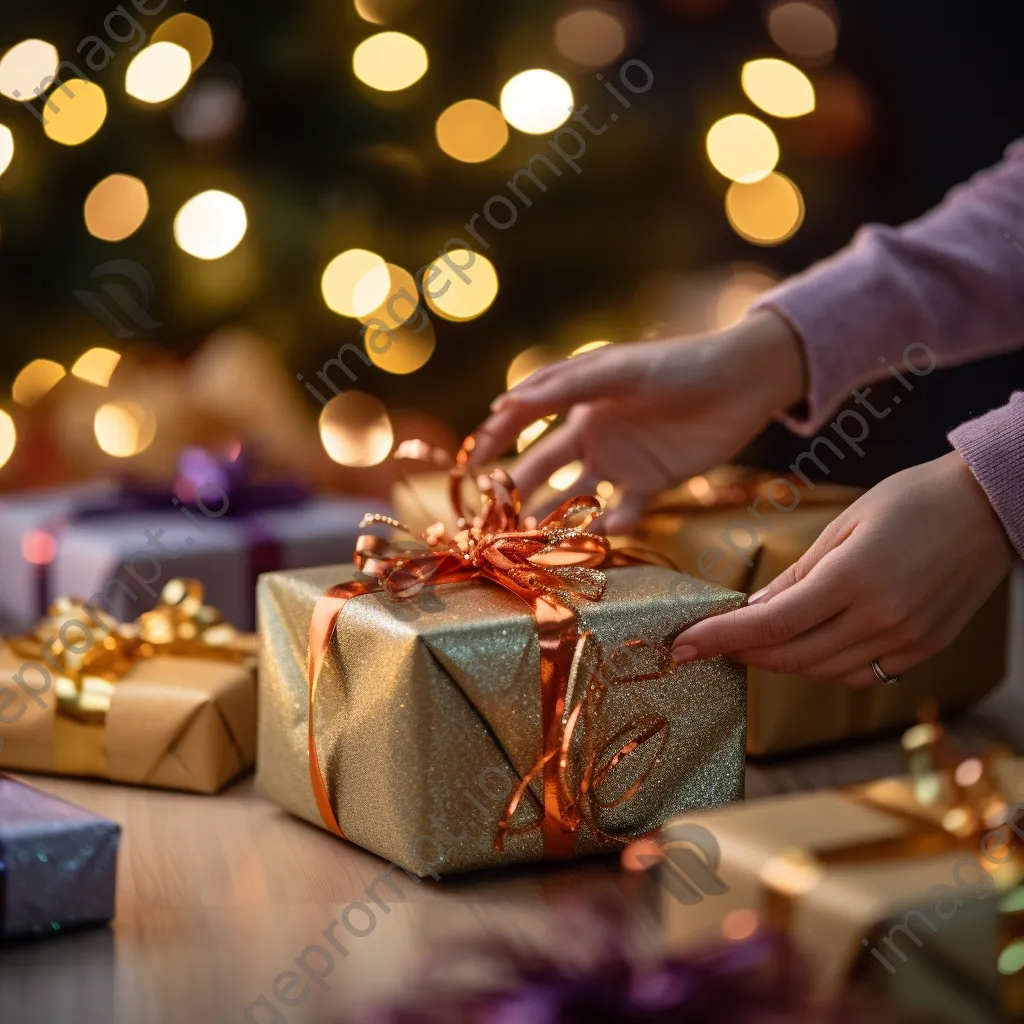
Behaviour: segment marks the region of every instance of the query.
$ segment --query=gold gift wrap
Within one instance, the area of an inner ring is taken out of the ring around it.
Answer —
[[[541,654],[537,621],[525,601],[487,579],[427,587],[403,602],[381,592],[365,592],[344,603],[317,684],[312,725],[313,742],[332,812],[345,838],[422,876],[542,860],[546,853],[544,829],[531,827],[543,818],[545,780],[535,770],[543,745]],[[745,731],[745,670],[724,657],[670,669],[658,678],[640,678],[614,656],[637,642],[666,646],[682,628],[712,614],[741,606],[744,596],[654,565],[608,568],[606,592],[600,601],[573,601],[585,639],[578,649],[562,714],[577,703],[586,660],[605,661],[607,685],[589,705],[565,755],[571,769],[586,760],[582,746],[607,754],[629,738],[603,779],[588,773],[574,792],[592,808],[572,836],[574,856],[608,849],[608,836],[620,841],[653,830],[675,813],[728,803],[742,798]],[[261,656],[257,786],[266,797],[319,826],[326,824],[311,785],[307,661],[311,619],[325,589],[358,578],[354,566],[264,574],[257,589]],[[502,842],[500,822],[511,809],[511,825]]]
[[[119,624],[100,611],[76,601],[57,602],[34,635],[0,640],[0,769],[100,778],[116,782],[213,794],[255,763],[256,717],[255,636],[239,633],[221,621],[215,610],[202,605],[202,587],[195,581],[172,580],[166,587],[159,606],[132,624]],[[57,634],[64,638],[68,649],[60,649]],[[86,654],[74,656],[79,645]]]
[[[1012,992],[996,969],[1005,926],[999,895],[1021,882],[1024,845],[1005,823],[990,830],[983,823],[959,836],[942,829],[942,815],[922,814],[911,779],[886,779],[869,785],[764,800],[670,822],[663,834],[668,856],[658,871],[668,882],[661,892],[667,939],[674,947],[689,949],[748,935],[759,926],[787,935],[806,962],[815,997],[825,1003],[849,989],[875,993],[883,1003],[926,1014],[926,1019],[961,1024],[996,1024]],[[698,862],[708,867],[715,884],[704,884],[703,891],[684,889],[665,871],[687,870],[688,860],[672,855],[675,847],[701,849]],[[1024,796],[1024,761],[1008,761],[1002,772],[1009,803]],[[947,827],[960,824],[946,817]]]
[[[921,699],[934,699],[943,713],[957,713],[977,702],[1005,678],[1007,663],[1009,580],[998,588],[949,647],[903,675],[898,685],[858,689],[750,668],[749,679],[748,754],[774,755],[903,728],[912,724]],[[798,561],[828,525],[862,492],[852,488],[822,484],[809,488],[787,478],[788,484],[772,486],[770,475],[728,466],[697,478],[657,498],[637,530],[637,542],[669,558],[681,570],[753,595]]]

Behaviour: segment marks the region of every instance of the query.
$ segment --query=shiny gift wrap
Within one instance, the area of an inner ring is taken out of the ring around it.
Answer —
[[[723,658],[680,669],[667,646],[681,629],[706,616],[742,605],[743,596],[685,578],[637,552],[612,552],[606,539],[588,529],[604,508],[598,498],[585,494],[566,500],[541,521],[522,516],[518,488],[502,468],[470,478],[469,461],[476,441],[469,437],[455,460],[419,441],[402,442],[395,456],[449,466],[446,485],[455,528],[434,521],[417,537],[397,520],[369,514],[362,525],[388,525],[399,532],[391,542],[369,533],[358,538],[353,565],[340,580],[323,574],[275,574],[263,578],[258,596],[263,642],[261,732],[257,779],[267,795],[309,819],[421,874],[577,856],[611,848],[662,823],[674,806],[700,807],[728,802],[742,795],[746,673]],[[469,512],[462,485],[475,482],[479,510]],[[456,800],[471,798],[483,818],[471,822]],[[473,791],[473,782],[497,806],[489,809]]]
[[[0,775],[0,940],[54,934],[68,928],[104,924],[114,916],[116,861],[121,826],[4,775]]]
[[[887,779],[863,786],[766,800],[668,823],[663,836],[692,840],[698,827],[703,855],[717,882],[706,897],[693,899],[670,876],[661,899],[669,942],[681,948],[698,947],[753,922],[785,934],[807,960],[816,995],[825,1002],[849,987],[875,992],[888,1004],[950,1024],[996,1024],[1014,991],[1001,980],[997,965],[1006,918],[1000,918],[1000,894],[1020,884],[1024,863],[1020,836],[1024,791],[1024,761],[994,759],[999,761],[975,786],[975,795],[954,785],[954,772],[926,769],[912,777]],[[998,778],[998,787],[986,785],[989,777]]]
[[[256,723],[255,636],[236,632],[214,609],[202,603],[203,589],[197,581],[173,580],[164,590],[157,608],[126,625],[81,602],[59,601],[33,634],[0,640],[0,767],[33,772],[102,778],[125,783],[214,794],[254,763]],[[64,636],[67,648],[51,640]]]
[[[530,828],[543,803],[541,779],[534,777],[511,822],[522,834],[510,834],[499,851],[495,834],[516,785],[534,769],[541,746],[542,722],[538,629],[529,608],[514,595],[483,580],[426,588],[414,600],[400,601],[378,591],[348,601],[339,620],[319,683],[313,722],[315,742],[334,813],[346,839],[423,875],[542,860],[545,848],[540,830]],[[677,668],[663,678],[614,687],[601,710],[601,735],[609,737],[641,715],[665,719],[665,742],[658,753],[641,752],[622,761],[622,776],[609,779],[601,803],[613,803],[646,771],[646,781],[629,799],[595,813],[603,832],[627,838],[654,829],[674,813],[732,802],[743,796],[745,681],[743,667],[720,658]],[[310,619],[325,588],[360,576],[352,566],[263,575],[257,592],[261,639],[259,748],[256,783],[265,796],[315,824],[323,824],[310,784],[308,737],[309,696],[306,664]],[[653,565],[608,569],[608,591],[601,601],[576,605],[583,626],[608,651],[641,638],[663,644],[692,622],[741,605],[742,596]],[[577,854],[595,853],[607,847],[583,824],[574,840]]]
[[[732,467],[723,467],[705,476],[697,477],[656,499],[637,530],[637,542],[667,557],[682,570],[753,595],[799,560],[825,528],[862,493],[852,488],[823,484],[809,488],[790,478],[786,485],[771,484],[771,475]],[[904,674],[897,686],[872,686],[859,690],[751,668],[749,680],[748,752],[753,755],[774,755],[905,728],[913,723],[920,700],[934,699],[944,714],[966,710],[998,685],[1006,676],[1009,587],[1007,580],[985,603],[950,647]]]

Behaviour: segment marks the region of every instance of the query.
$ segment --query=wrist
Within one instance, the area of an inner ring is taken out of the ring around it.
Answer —
[[[808,387],[808,371],[802,340],[786,319],[769,307],[753,311],[735,330],[742,355],[756,382],[758,392],[765,397],[770,415],[781,414],[806,399]]]

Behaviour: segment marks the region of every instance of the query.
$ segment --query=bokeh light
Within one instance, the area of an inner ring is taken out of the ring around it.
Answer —
[[[542,346],[534,346],[519,353],[511,362],[506,373],[506,382],[507,388],[511,389],[524,381],[535,372],[555,360],[554,354]]]
[[[574,104],[573,93],[568,83],[555,73],[544,69],[530,69],[517,74],[508,81],[501,91],[500,106],[503,117],[514,127],[528,134],[544,134],[554,131],[568,119]]]
[[[225,256],[237,247],[247,231],[247,218],[244,205],[237,197],[219,190],[208,190],[189,199],[179,210],[174,221],[174,237],[179,247],[188,254],[204,260],[213,260]]]
[[[413,0],[354,0],[354,8],[357,14],[366,21],[374,24],[385,25],[390,23],[405,14],[411,6]]]
[[[16,446],[17,438],[16,426],[12,417],[4,410],[0,409],[0,467],[4,466],[10,459]]]
[[[32,361],[23,368],[12,383],[12,397],[18,404],[32,406],[45,396],[65,375],[64,366],[51,360],[39,358]]]
[[[816,106],[812,113],[791,123],[786,130],[787,146],[800,155],[838,159],[848,156],[864,145],[874,128],[876,118],[874,102],[864,86],[857,77],[845,70],[836,68],[818,72],[815,77]]]
[[[555,26],[555,45],[563,55],[583,67],[594,69],[602,67],[613,61],[623,53],[627,44],[627,34],[625,26],[609,9],[593,8],[584,8],[572,12],[558,19]]]
[[[575,356],[607,346],[612,343],[605,340],[596,340],[584,344],[574,349],[569,356]]]
[[[41,92],[45,92],[46,86],[58,73],[59,63],[58,50],[50,43],[36,38],[21,41],[6,52],[0,60],[0,94],[14,100],[25,102],[36,99]]]
[[[833,5],[812,0],[782,0],[772,6],[768,13],[767,22],[768,31],[772,39],[780,49],[795,57],[814,62],[826,62],[833,56],[838,40],[837,13]]]
[[[550,419],[540,419],[535,421],[522,430],[518,437],[516,446],[518,452],[522,452],[543,435],[550,425]]]
[[[721,921],[721,934],[726,940],[735,942],[744,941],[752,936],[757,932],[759,925],[759,915],[751,908],[738,908],[727,913]]]
[[[793,236],[802,224],[805,210],[802,196],[796,185],[782,174],[773,173],[761,180],[750,184],[735,182],[729,187],[725,202],[727,216],[732,227],[741,237],[755,244],[768,246],[781,244]]]
[[[582,474],[584,466],[583,461],[577,460],[564,466],[552,473],[548,479],[549,486],[557,491],[563,491],[570,487],[578,481]]]
[[[413,373],[423,367],[433,354],[436,344],[436,336],[432,323],[428,320],[386,329],[374,326],[369,327],[364,335],[364,345],[368,356],[375,365],[386,372],[398,375]]]
[[[98,132],[106,119],[107,105],[105,94],[99,85],[79,79],[70,79],[64,83],[63,87],[51,94],[43,108],[45,119],[44,132],[53,141],[69,146],[82,144]]]
[[[435,125],[435,134],[440,149],[454,159],[468,163],[478,163],[492,158],[506,145],[509,135],[505,119],[498,109],[485,101],[477,99],[465,99],[455,103],[442,112]]]
[[[733,326],[743,320],[753,302],[777,283],[776,277],[766,270],[755,267],[742,267],[735,270],[714,295],[708,323],[714,329],[724,329]]]
[[[427,72],[429,62],[426,49],[415,39],[403,33],[387,31],[371,36],[358,45],[353,54],[352,64],[355,75],[361,82],[379,91],[394,92],[409,88]]]
[[[745,64],[741,74],[742,87],[749,99],[762,110],[778,118],[793,118],[803,116],[813,111],[815,107],[815,91],[810,79],[796,67],[786,61],[770,58],[750,61]]]
[[[997,970],[1001,975],[1006,976],[1016,974],[1024,970],[1024,939],[1015,939],[1006,946],[999,954],[997,962]]]
[[[72,366],[71,373],[78,378],[101,387],[108,386],[113,373],[122,358],[118,352],[104,347],[95,347],[88,350],[80,356]]]
[[[103,452],[116,458],[128,458],[141,453],[151,445],[156,435],[156,419],[152,412],[136,402],[126,401],[103,404],[96,412],[94,418],[94,431],[97,443]]]
[[[498,293],[498,277],[493,264],[481,254],[453,248],[448,255],[455,267],[461,268],[461,272],[456,272],[443,256],[434,260],[425,275],[425,299],[430,308],[444,318],[458,322],[471,320],[481,315],[492,304]]]
[[[213,47],[213,37],[210,25],[202,18],[189,13],[180,13],[171,17],[158,26],[151,36],[151,43],[168,42],[176,44],[186,50],[190,57],[192,72],[196,70],[208,59]]]
[[[388,277],[385,296],[372,310],[355,314],[365,323],[377,321],[391,327],[401,326],[416,317],[420,309],[418,288],[412,274],[401,266],[389,263],[385,265]],[[374,258],[369,265],[369,269],[358,281],[352,292],[354,308],[372,300],[379,294],[381,283],[379,265]],[[376,254],[368,253],[372,258]]]
[[[125,89],[128,95],[147,104],[162,103],[176,95],[187,83],[192,72],[192,65],[189,51],[174,42],[157,42],[141,50],[128,65],[125,80]]]
[[[182,137],[191,142],[205,142],[223,138],[236,129],[241,123],[245,114],[245,104],[240,88],[234,83],[225,79],[207,78],[189,91],[175,107],[172,114],[174,127]]]
[[[13,159],[15,148],[13,133],[6,125],[0,124],[0,176],[6,171]]]
[[[139,178],[123,174],[112,174],[98,183],[89,194],[84,203],[84,217],[87,229],[94,237],[107,241],[116,242],[129,237],[142,225],[149,211],[149,198],[145,184]]]
[[[779,159],[780,154],[778,142],[771,128],[756,118],[742,113],[725,117],[714,124],[708,132],[706,143],[708,156],[713,166],[724,176],[734,181],[750,183],[763,179],[773,171]]]
[[[331,400],[321,413],[319,426],[322,443],[329,457],[339,464],[352,467],[367,467],[381,464],[390,452],[394,441],[393,427],[384,405],[374,397],[359,391],[346,391]]]
[[[363,249],[350,249],[334,257],[326,267],[321,278],[321,293],[328,308],[340,315],[354,318],[369,317],[388,299],[391,282],[388,266],[379,254]]]

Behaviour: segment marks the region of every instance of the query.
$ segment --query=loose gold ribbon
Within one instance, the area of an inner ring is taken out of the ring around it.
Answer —
[[[6,643],[17,656],[44,662],[56,670],[55,688],[58,711],[87,722],[104,722],[116,685],[139,660],[161,655],[202,658],[245,663],[256,655],[256,636],[239,632],[216,609],[203,603],[204,589],[199,580],[174,578],[165,585],[156,608],[130,623],[122,623],[95,606],[77,598],[61,598],[52,605],[30,634],[6,638]]]
[[[593,737],[593,717],[602,702],[605,684],[591,672],[580,701],[567,715],[567,695],[577,653],[588,650],[570,599],[601,600],[608,584],[604,568],[657,560],[631,551],[611,551],[607,539],[586,531],[603,509],[596,496],[583,495],[566,500],[540,523],[520,522],[521,504],[517,489],[508,474],[498,468],[475,478],[482,499],[479,514],[467,515],[461,489],[468,474],[467,462],[476,442],[470,436],[450,467],[450,498],[457,524],[451,536],[440,522],[428,528],[419,540],[396,545],[372,534],[358,537],[353,562],[370,579],[332,586],[318,600],[311,619],[308,670],[309,698],[308,746],[311,785],[323,823],[336,835],[343,836],[331,803],[317,752],[314,719],[318,682],[341,611],[351,598],[379,590],[397,599],[411,599],[426,587],[485,578],[521,598],[532,610],[539,636],[542,734],[540,758],[514,794],[499,827],[498,844],[514,833],[510,819],[533,778],[541,774],[543,798],[542,818],[522,831],[542,828],[545,858],[572,857],[580,820],[593,821],[594,793],[610,772],[626,756],[669,729],[664,720],[653,730],[635,722],[636,735],[599,770],[595,751],[589,750],[580,790],[574,793],[567,782],[568,749],[581,715],[590,726],[583,731]],[[444,453],[417,440],[400,444],[395,457],[428,461],[436,466],[450,460]],[[671,652],[662,647],[656,674],[623,675],[617,682],[657,678],[671,670]],[[382,523],[412,535],[412,531],[386,516],[367,515],[361,525]]]

